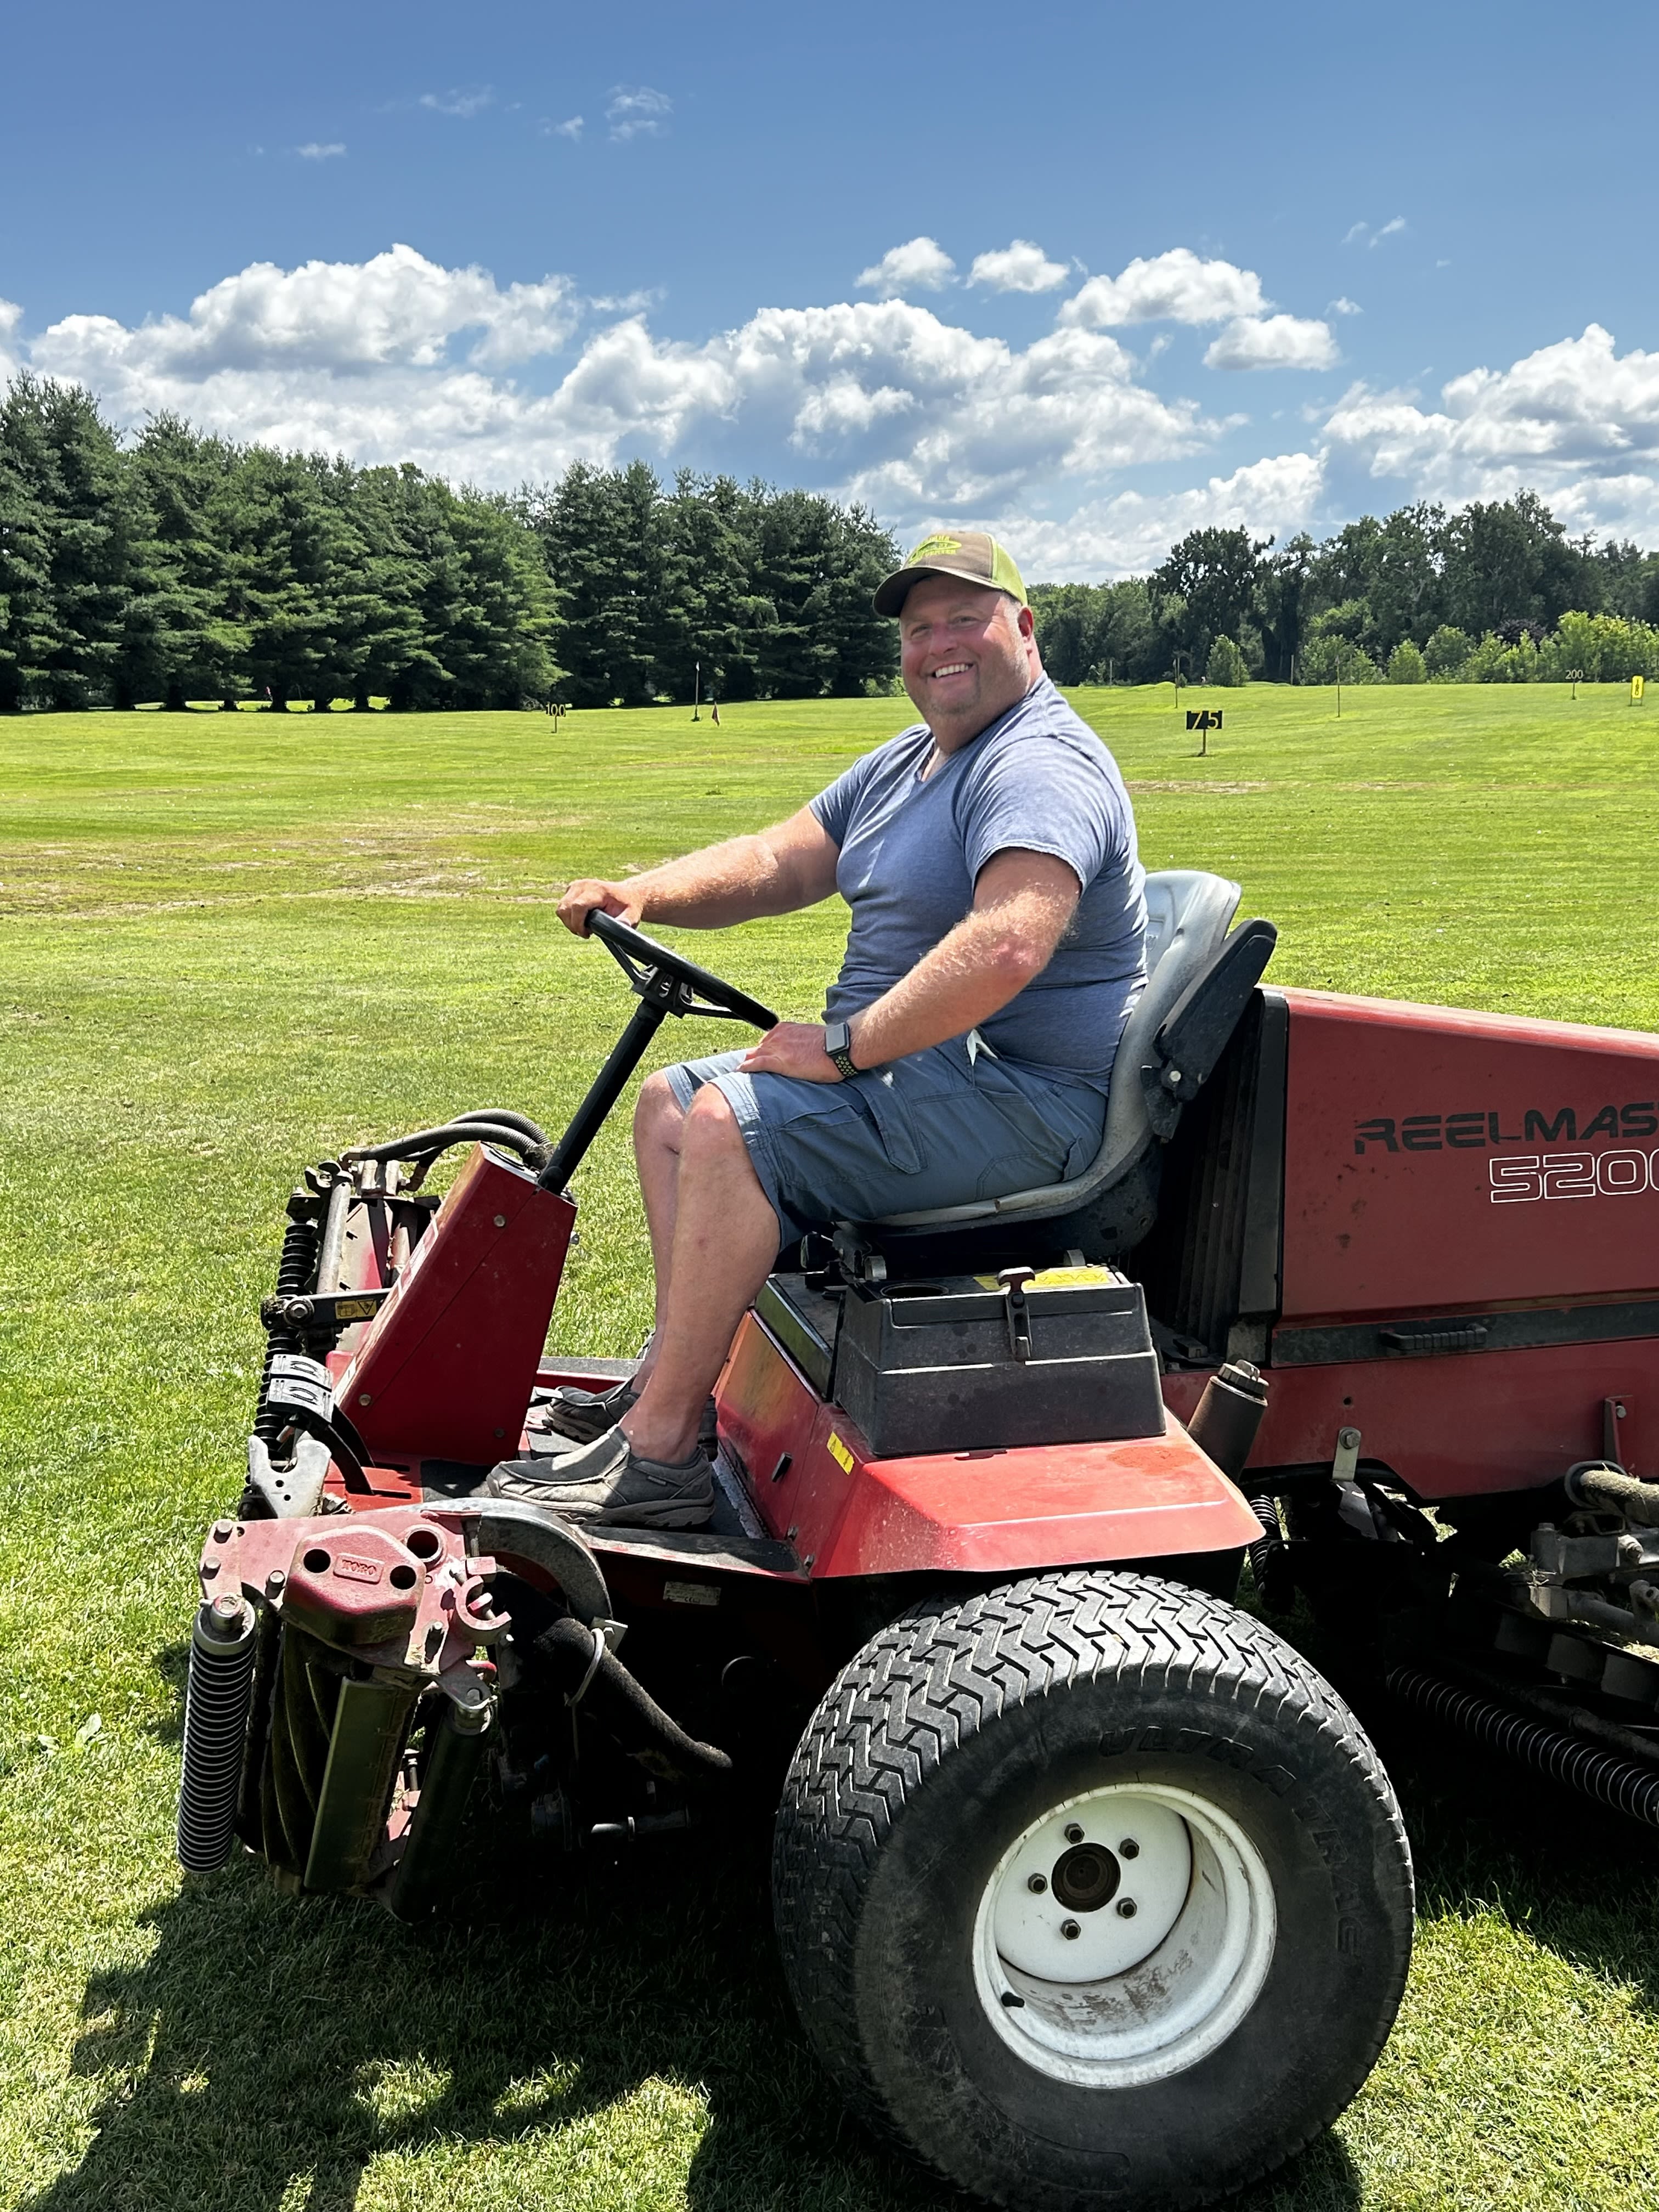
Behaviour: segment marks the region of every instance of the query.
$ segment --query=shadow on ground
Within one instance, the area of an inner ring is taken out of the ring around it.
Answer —
[[[965,2203],[864,2135],[820,2073],[792,2016],[772,1946],[762,1835],[639,1863],[616,1876],[565,1886],[552,1859],[528,1858],[475,1825],[472,1863],[444,1923],[412,1931],[357,1901],[283,1900],[251,1862],[185,1885],[149,1917],[155,1941],[143,1964],[97,1977],[88,1987],[75,2067],[100,2081],[95,2137],[80,2165],[29,2202],[25,2212],[350,2211],[370,2160],[435,2145],[462,2159],[471,2195],[480,2149],[500,2162],[495,2202],[687,2203],[699,2212],[951,2207]],[[1485,1903],[1526,1921],[1530,1935],[1579,1966],[1633,1984],[1659,2012],[1659,1921],[1651,1839],[1622,1822],[1379,1711],[1370,1715],[1405,1802],[1428,1909]],[[1231,2201],[1244,2212],[1347,2212],[1364,2194],[1346,2148],[1330,2132],[1272,2180]],[[629,2119],[629,2104],[667,2085],[672,2120]],[[561,2141],[580,2146],[562,2180]]]

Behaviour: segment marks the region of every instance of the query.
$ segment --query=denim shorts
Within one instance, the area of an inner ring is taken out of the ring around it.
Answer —
[[[842,1082],[821,1084],[768,1073],[739,1073],[743,1053],[732,1052],[667,1068],[665,1073],[683,1110],[704,1082],[716,1085],[732,1109],[760,1183],[778,1217],[783,1243],[834,1221],[872,1221],[885,1216],[961,1204],[1057,1182],[1079,1173],[1095,1158],[1102,1139],[1106,1093],[1094,1084],[980,1052],[971,1058],[965,1040],[957,1039]]]

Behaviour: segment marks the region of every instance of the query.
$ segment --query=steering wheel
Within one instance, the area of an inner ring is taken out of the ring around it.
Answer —
[[[668,1013],[739,1019],[766,1031],[775,1026],[779,1018],[767,1007],[704,969],[596,907],[586,915],[586,929],[611,952],[640,998]]]

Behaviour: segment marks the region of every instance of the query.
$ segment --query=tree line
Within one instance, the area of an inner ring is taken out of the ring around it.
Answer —
[[[162,415],[124,444],[85,390],[23,374],[0,399],[0,712],[104,705],[383,701],[398,709],[855,696],[895,689],[896,638],[870,600],[900,548],[868,512],[805,492],[683,472],[666,488],[643,462],[610,471],[576,463],[558,481],[504,495],[455,488],[412,466],[358,468],[342,459],[233,443]],[[1061,684],[1115,680],[1516,681],[1659,676],[1659,554],[1571,537],[1534,493],[1456,511],[1422,502],[1349,524],[1321,543],[1301,532],[1279,549],[1243,529],[1201,529],[1183,538],[1150,575],[1106,585],[1038,584],[1031,594],[1045,665]]]
[[[670,489],[643,463],[610,471],[577,464],[558,482],[506,496],[455,488],[412,466],[358,468],[337,458],[279,452],[200,434],[173,416],[155,416],[125,445],[82,388],[21,375],[0,401],[0,711],[151,704],[385,701],[396,709],[647,702],[658,697],[801,697],[887,690],[897,662],[892,626],[871,611],[871,593],[897,558],[896,544],[865,510],[798,491],[683,473]]]
[[[1320,544],[1301,532],[1279,549],[1243,529],[1204,528],[1182,538],[1151,575],[1101,586],[1039,585],[1031,594],[1045,665],[1060,684],[1181,678],[1234,684],[1252,677],[1299,682],[1604,680],[1659,672],[1659,556],[1632,544],[1571,538],[1535,494],[1523,490],[1509,501],[1474,504],[1449,515],[1440,504],[1420,502],[1351,523]]]

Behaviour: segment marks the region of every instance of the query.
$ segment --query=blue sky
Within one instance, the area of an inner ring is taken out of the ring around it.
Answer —
[[[1455,502],[1534,484],[1572,526],[1659,544],[1659,295],[1655,295],[1650,84],[1659,27],[1651,6],[1422,5],[951,8],[500,4],[111,5],[9,11],[0,195],[0,372],[25,364],[90,384],[124,426],[165,406],[228,434],[400,459],[502,487],[555,473],[575,456],[754,473],[863,498],[904,535],[939,520],[991,522],[1037,574],[1101,576],[1147,565],[1181,530],[1212,520],[1285,533],[1425,495]]]

